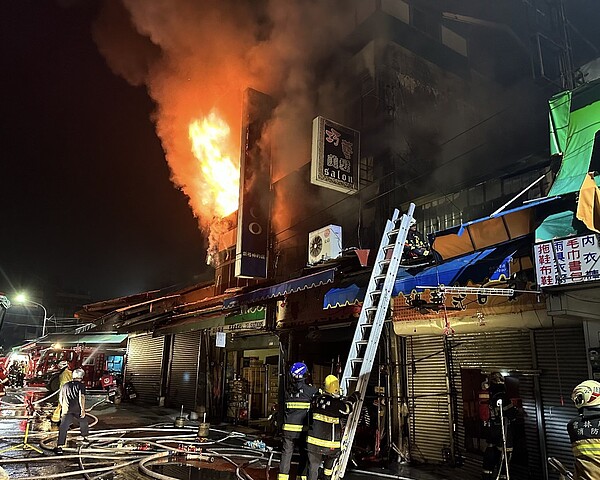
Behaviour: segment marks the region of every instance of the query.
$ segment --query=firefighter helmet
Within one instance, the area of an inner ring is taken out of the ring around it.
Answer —
[[[571,397],[577,408],[590,407],[595,407],[600,406],[600,383],[593,380],[586,380],[575,387],[572,393]]]
[[[59,362],[58,367],[61,369],[67,368],[69,365],[67,361],[64,360]]]
[[[72,375],[73,377],[73,379],[78,379],[80,380],[84,378],[85,373],[83,369],[79,368],[75,370],[74,370]]]
[[[412,219],[411,217],[410,224],[411,227],[416,225],[417,222],[415,218],[413,217]]]
[[[331,394],[338,395],[339,395],[340,391],[339,380],[335,375],[328,375],[325,379],[324,385],[325,389],[326,392]]]
[[[301,362],[296,362],[291,366],[290,371],[292,378],[297,379],[302,379],[307,375],[308,371],[307,365]]]
[[[499,372],[493,372],[490,374],[489,383],[491,384],[500,385],[504,385],[505,381],[503,375]]]

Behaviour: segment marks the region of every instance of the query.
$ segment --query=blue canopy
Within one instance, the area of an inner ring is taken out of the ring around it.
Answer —
[[[333,282],[336,268],[332,268],[327,270],[322,271],[294,279],[271,286],[262,288],[246,293],[229,298],[224,300],[223,305],[224,309],[236,308],[242,305],[258,302],[264,300],[282,296],[308,289],[313,288]]]
[[[516,250],[513,245],[508,253],[506,248],[495,247],[476,252],[433,266],[429,267],[414,275],[410,274],[407,269],[401,270],[398,275],[391,295],[396,296],[402,293],[408,294],[418,286],[433,286],[444,285],[449,286],[458,284],[465,285],[469,281],[479,283],[485,280],[491,280],[498,279],[502,273],[508,277],[508,263]]]
[[[361,287],[355,284],[349,285],[351,286],[340,288],[333,288],[326,293],[324,297],[323,309],[343,307],[356,304],[364,300],[366,289],[366,285]]]

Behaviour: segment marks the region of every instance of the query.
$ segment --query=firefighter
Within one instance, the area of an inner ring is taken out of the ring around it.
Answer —
[[[502,479],[507,479],[507,466],[513,451],[512,422],[517,416],[517,410],[508,397],[506,391],[504,377],[498,372],[494,372],[490,375],[489,382],[489,396],[488,407],[489,411],[488,424],[487,447],[484,453],[483,464],[483,480]]]
[[[358,396],[357,392],[346,399],[340,396],[339,380],[336,376],[330,375],[325,378],[324,392],[314,398],[311,407],[311,416],[307,440],[307,445],[309,464],[309,471],[308,480],[317,480],[321,461],[324,465],[324,479],[329,480],[333,472],[334,464],[341,451],[342,430],[341,419],[351,413]]]
[[[429,246],[423,234],[416,229],[416,219],[411,218],[409,230],[405,241],[404,252],[408,260],[427,257],[430,255]]]
[[[61,371],[59,375],[59,392],[66,383],[73,380],[73,373],[68,362],[66,361],[62,361],[57,365]],[[52,415],[51,421],[54,423],[59,423],[61,420],[61,405],[60,400],[57,406],[54,411]]]
[[[308,429],[308,418],[311,401],[319,389],[305,382],[309,370],[303,362],[296,362],[290,369],[290,379],[285,394],[285,404],[283,424],[283,446],[279,469],[278,480],[288,480],[290,471],[291,461],[294,449],[294,445],[298,445],[300,455],[297,473],[300,479],[306,480],[306,471],[308,461],[306,451],[306,437]]]
[[[5,386],[9,381],[9,379],[3,366],[0,366],[0,397],[4,396],[6,394],[5,391]]]
[[[87,438],[89,431],[88,422],[86,418],[85,403],[85,399],[86,389],[83,380],[85,374],[83,370],[79,368],[72,372],[72,380],[67,382],[61,387],[59,395],[59,402],[62,407],[62,414],[56,449],[54,450],[56,454],[61,455],[66,442],[68,430],[75,423],[79,426],[82,437],[81,444],[84,446],[89,445]]]
[[[582,480],[595,480],[600,478],[600,383],[593,380],[587,380],[576,386],[571,397],[579,412],[578,416],[570,421],[567,427],[575,460],[575,479]]]

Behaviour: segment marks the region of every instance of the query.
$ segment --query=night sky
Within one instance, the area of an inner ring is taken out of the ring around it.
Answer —
[[[193,275],[205,272],[206,244],[185,197],[169,180],[169,171],[151,119],[153,105],[144,87],[132,87],[123,79],[111,73],[93,41],[90,33],[96,2],[82,2],[63,8],[54,1],[18,1],[0,2],[0,48],[2,93],[0,123],[1,186],[0,191],[0,290],[9,293],[35,285],[90,293],[95,301],[190,281]]]

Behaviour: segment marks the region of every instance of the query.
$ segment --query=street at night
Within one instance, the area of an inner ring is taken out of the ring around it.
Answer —
[[[0,230],[0,479],[363,480],[370,478],[405,480],[600,480],[600,145],[600,6],[593,0],[0,0],[0,58],[2,62]]]

